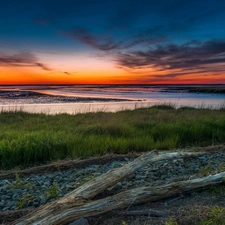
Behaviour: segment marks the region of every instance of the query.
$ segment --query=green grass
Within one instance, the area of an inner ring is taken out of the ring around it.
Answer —
[[[55,183],[53,184],[47,189],[46,190],[46,194],[45,192],[46,198],[50,200],[51,199],[55,199],[59,197],[58,192],[58,188],[56,184]]]
[[[221,207],[213,207],[212,209],[206,216],[203,220],[198,223],[198,224],[203,225],[225,225],[225,209]]]
[[[219,110],[207,109],[198,109],[187,107],[176,109],[171,105],[161,106],[142,109],[138,109],[131,111],[123,111],[115,113],[108,113],[102,112],[73,115],[63,114],[56,115],[34,114],[29,114],[21,111],[15,112],[0,112],[0,169],[10,169],[16,167],[24,168],[29,166],[38,165],[55,160],[69,158],[85,158],[91,156],[97,156],[109,153],[123,153],[149,151],[153,149],[168,149],[181,148],[189,146],[204,146],[224,143],[225,137],[225,113],[223,109]]]

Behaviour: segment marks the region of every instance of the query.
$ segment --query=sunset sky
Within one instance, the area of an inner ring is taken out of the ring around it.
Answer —
[[[188,83],[225,84],[225,0],[119,0],[19,0],[5,0],[0,3],[0,84],[120,84],[183,84]]]

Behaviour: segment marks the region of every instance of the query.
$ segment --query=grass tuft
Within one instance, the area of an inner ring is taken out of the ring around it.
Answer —
[[[213,207],[211,211],[208,214],[199,224],[202,225],[225,225],[225,209],[221,207],[216,207],[218,206],[214,207]]]

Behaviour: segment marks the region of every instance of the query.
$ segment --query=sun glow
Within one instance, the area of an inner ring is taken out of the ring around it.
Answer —
[[[223,72],[214,74],[212,72],[200,73],[197,71],[193,71],[190,73],[185,73],[181,71],[173,70],[158,71],[151,68],[144,68],[134,69],[120,68],[110,61],[103,61],[102,59],[82,58],[80,57],[78,61],[70,58],[61,60],[59,64],[55,58],[55,61],[45,59],[46,63],[50,69],[44,69],[37,66],[23,67],[25,66],[0,66],[0,84],[2,85],[19,84],[17,85],[26,84],[142,84],[193,84],[225,83],[225,75]]]

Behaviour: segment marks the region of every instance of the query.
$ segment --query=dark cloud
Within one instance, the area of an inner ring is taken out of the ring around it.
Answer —
[[[151,45],[166,42],[169,40],[163,35],[162,35],[159,33],[163,27],[163,25],[157,25],[155,27],[139,31],[136,33],[132,35],[128,36],[124,42],[124,49],[134,47],[132,46],[143,45],[147,46]]]
[[[188,70],[201,68],[201,66],[212,65],[218,64],[225,63],[225,41],[217,41],[213,40],[204,43],[196,42],[190,42],[180,45],[173,44],[163,45],[159,45],[146,51],[139,51],[124,53],[119,53],[116,60],[119,66],[121,66],[135,69],[139,68],[152,67],[159,71],[167,70],[182,69],[188,69]]]
[[[99,36],[95,36],[91,34],[90,33],[88,30],[82,29],[76,29],[70,32],[63,32],[63,34],[71,37],[79,41],[96,49],[104,51],[108,51],[116,49],[120,49],[122,46],[123,42],[115,42],[108,37],[106,37],[103,35]]]
[[[73,74],[78,72],[75,72],[71,73],[67,72],[64,72],[64,74],[72,76],[73,75],[75,75]]]
[[[64,72],[64,74],[71,75],[69,72]]]
[[[75,75],[73,74],[78,72],[75,72],[71,73],[64,71],[59,71],[55,70],[47,74],[52,74],[61,73],[71,76]]]
[[[36,65],[44,70],[49,71],[53,70],[51,69],[46,65],[42,63],[35,63],[35,65]]]
[[[28,67],[39,67],[44,70],[51,71],[51,70],[46,64],[40,63],[38,59],[34,54],[30,53],[20,53],[11,55],[7,55],[2,53],[0,53],[0,65],[5,66],[15,66],[19,67],[23,66]]]
[[[127,37],[117,41],[115,40],[116,38],[111,37],[108,35],[95,35],[91,34],[88,30],[84,29],[75,29],[71,31],[67,32],[62,32],[63,34],[81,42],[86,45],[90,46],[95,49],[103,51],[106,51],[119,50],[131,48],[138,45],[150,45],[160,43],[167,41],[167,39],[165,36],[156,34],[156,32],[160,30],[162,26],[161,25],[150,29],[147,29],[140,31],[128,36]]]

